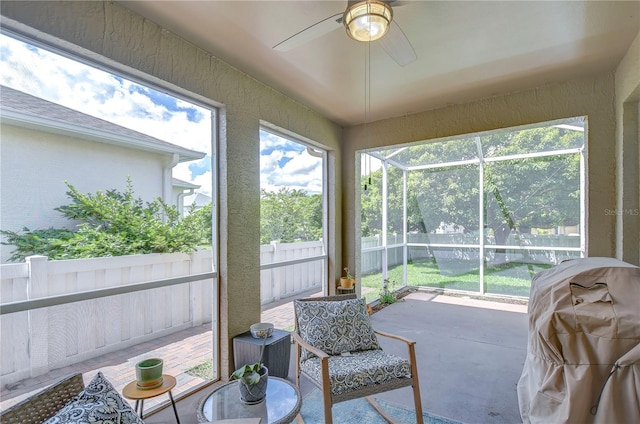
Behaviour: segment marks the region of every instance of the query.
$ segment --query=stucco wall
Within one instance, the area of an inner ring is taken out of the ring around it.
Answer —
[[[616,216],[617,220],[616,249],[617,258],[640,266],[640,31],[618,67],[615,74],[616,145],[617,161],[619,165],[617,172],[618,186]]]
[[[122,191],[127,185],[126,178],[130,175],[135,195],[148,202],[162,195],[163,165],[169,160],[169,156],[137,151],[133,155],[130,149],[15,126],[3,124],[0,148],[0,189],[3,195],[0,205],[1,229],[19,231],[25,226],[31,229],[60,228],[74,228],[74,224],[53,209],[71,203],[66,194],[67,189],[66,180],[82,193],[94,193],[98,190],[116,189]],[[4,244],[1,248],[1,261],[6,262],[13,248]],[[46,178],[36,170],[46,170]]]
[[[231,370],[230,341],[233,336],[247,330],[249,325],[260,320],[259,273],[259,128],[261,119],[315,141],[329,151],[329,242],[336,240],[336,245],[329,245],[329,275],[340,275],[334,259],[340,256],[340,197],[335,194],[340,186],[340,155],[339,148],[342,131],[340,127],[320,115],[237,70],[200,49],[115,3],[107,2],[17,2],[3,1],[0,5],[2,16],[42,31],[22,30],[49,42],[52,36],[73,44],[64,47],[78,52],[77,46],[100,55],[96,60],[101,61],[105,58],[130,67],[130,72],[178,91],[183,90],[199,95],[203,101],[216,102],[224,105],[220,118],[220,145],[218,150],[220,243],[220,322],[221,376],[227,376]]]
[[[343,153],[343,192],[345,207],[343,213],[345,232],[344,249],[350,253],[349,262],[359,264],[359,259],[356,255],[355,242],[359,229],[354,218],[359,215],[354,201],[359,196],[355,182],[355,154],[358,150],[497,129],[578,116],[588,116],[587,173],[587,247],[589,256],[615,256],[615,216],[604,214],[605,208],[615,208],[616,202],[614,84],[613,72],[583,79],[547,85],[534,89],[424,112],[403,117],[370,123],[366,131],[363,125],[345,129],[345,143]]]

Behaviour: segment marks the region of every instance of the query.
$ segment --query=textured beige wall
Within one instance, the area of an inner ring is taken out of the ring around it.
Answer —
[[[640,31],[615,72],[616,147],[618,167],[617,172],[618,189],[617,196],[617,211],[616,256],[625,261],[640,265]]]
[[[614,83],[613,73],[607,73],[589,78],[542,86],[534,89],[424,112],[369,124],[366,133],[370,134],[370,143],[366,143],[365,129],[363,125],[345,129],[345,143],[343,151],[343,219],[344,225],[343,246],[349,263],[360,263],[355,247],[355,240],[359,233],[355,218],[359,213],[354,202],[359,196],[355,182],[355,152],[367,148],[378,147],[503,128],[578,116],[588,116],[587,166],[588,170],[587,211],[587,247],[589,256],[615,256],[615,217],[604,214],[604,208],[615,208],[616,203],[615,190],[616,181],[615,146]]]
[[[221,376],[227,376],[232,369],[230,354],[230,338],[249,329],[249,325],[260,320],[259,275],[259,121],[264,120],[315,141],[330,151],[330,163],[340,164],[339,145],[343,129],[322,116],[240,72],[209,54],[117,4],[109,2],[16,2],[4,1],[0,4],[4,27],[30,27],[21,29],[31,37],[58,44],[72,43],[65,47],[77,53],[96,52],[98,62],[112,61],[130,68],[131,73],[162,84],[166,82],[224,106],[221,122],[221,135],[218,162],[219,181],[220,257],[220,322]],[[334,194],[340,187],[340,171],[330,175],[330,239],[337,241],[335,246],[329,245],[330,263],[329,275],[337,275],[333,259],[340,256],[340,196]]]

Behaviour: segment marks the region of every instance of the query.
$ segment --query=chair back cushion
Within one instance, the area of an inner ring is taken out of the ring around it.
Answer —
[[[366,309],[365,298],[334,301],[294,301],[297,330],[304,341],[330,355],[339,355],[345,352],[354,352],[375,349],[379,349],[379,344]],[[312,356],[309,352],[304,351],[300,360],[305,360]]]

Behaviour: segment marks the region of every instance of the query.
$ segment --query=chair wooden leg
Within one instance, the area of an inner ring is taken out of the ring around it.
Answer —
[[[330,397],[326,396],[323,396],[324,412],[324,414],[325,424],[332,424],[332,406]]]
[[[424,422],[421,401],[419,386],[418,382],[416,377],[414,380],[413,393],[414,391],[414,399],[416,414],[416,420],[417,424],[423,424]]]
[[[301,347],[297,342],[296,344],[296,385],[299,389],[300,385],[300,363],[301,351]]]
[[[325,358],[321,358],[321,366],[322,388],[322,392],[324,411],[325,424],[332,424],[332,396],[330,379],[329,374],[329,370],[328,357],[323,357]]]
[[[412,343],[408,345],[411,374],[413,383],[412,385],[413,389],[415,409],[416,413],[416,420],[417,424],[422,424],[424,423],[420,392],[419,385],[418,373],[417,368],[415,350],[415,345],[416,344]]]

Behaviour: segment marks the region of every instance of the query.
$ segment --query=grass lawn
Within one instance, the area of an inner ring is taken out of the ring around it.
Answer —
[[[212,359],[208,359],[203,362],[185,371],[186,374],[205,380],[211,379],[213,375]]]
[[[469,261],[450,259],[444,260],[426,259],[409,263],[407,269],[407,281],[409,286],[420,286],[476,292],[480,292],[479,281],[479,269],[470,267]],[[515,262],[494,266],[488,266],[485,270],[485,293],[529,297],[531,279],[535,273],[551,267],[551,265],[529,264]],[[364,294],[368,302],[378,297],[382,282],[382,273],[362,276],[363,293],[367,287],[373,289]],[[394,288],[399,288],[403,280],[402,275],[403,267],[399,265],[389,270],[388,275],[389,280],[397,283]]]

